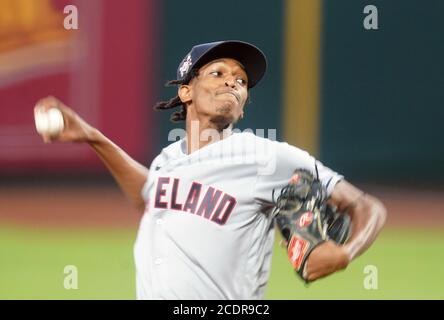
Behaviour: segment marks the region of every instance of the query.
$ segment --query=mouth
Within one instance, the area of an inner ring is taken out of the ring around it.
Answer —
[[[228,91],[223,91],[217,92],[217,95],[224,94],[228,94],[234,96],[239,103],[240,101],[240,97],[239,93],[238,93],[235,91],[230,90]]]

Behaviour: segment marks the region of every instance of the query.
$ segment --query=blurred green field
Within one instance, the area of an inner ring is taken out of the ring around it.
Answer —
[[[40,229],[26,227],[0,226],[0,299],[135,299],[135,277],[132,252],[136,230],[104,230],[84,229],[80,230]],[[280,236],[276,236],[276,242],[271,276],[265,299],[444,299],[444,276],[442,270],[444,259],[444,233],[439,230],[430,231],[424,230],[385,229],[373,247],[349,266],[346,271],[339,273],[305,287],[293,273],[286,259],[285,251],[277,245]],[[75,265],[78,269],[78,290],[66,290],[63,285],[65,276],[63,268],[67,265]],[[378,281],[376,290],[368,290],[364,288],[364,268],[368,265],[376,266]]]

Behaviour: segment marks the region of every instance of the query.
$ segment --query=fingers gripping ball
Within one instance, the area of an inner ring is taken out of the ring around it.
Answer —
[[[57,136],[63,131],[64,127],[64,119],[62,113],[59,109],[55,108],[50,108],[48,111],[39,110],[35,112],[35,124],[37,132],[41,135],[47,135],[51,137]]]
[[[307,260],[312,251],[319,245],[328,240],[332,240],[339,244],[344,244],[349,235],[350,229],[350,219],[348,215],[339,213],[327,204],[327,192],[320,180],[316,178],[308,170],[296,170],[287,185],[282,190],[276,201],[276,205],[274,212],[278,227],[287,244],[287,251],[289,260],[296,272],[304,281],[308,282],[307,275],[305,269]]]

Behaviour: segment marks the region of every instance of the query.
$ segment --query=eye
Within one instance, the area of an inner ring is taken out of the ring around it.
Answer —
[[[239,83],[243,86],[244,86],[248,83],[247,82],[246,80],[242,78],[238,78],[237,81]]]
[[[219,71],[213,71],[209,73],[212,75],[214,75],[218,77],[222,75],[223,74]]]

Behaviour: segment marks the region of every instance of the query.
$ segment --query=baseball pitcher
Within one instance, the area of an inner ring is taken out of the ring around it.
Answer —
[[[137,297],[141,299],[262,299],[270,273],[273,244],[276,228],[281,232],[288,254],[289,264],[304,281],[311,282],[343,269],[373,243],[385,221],[386,211],[381,202],[347,182],[343,176],[325,166],[303,150],[283,142],[274,141],[235,129],[234,125],[244,117],[250,90],[260,81],[266,70],[266,58],[263,52],[252,44],[240,41],[220,41],[193,46],[178,65],[176,78],[168,83],[177,86],[177,96],[156,104],[155,110],[175,109],[171,120],[185,123],[186,136],[164,148],[148,168],[138,163],[96,129],[92,127],[71,109],[52,96],[41,100],[35,106],[35,112],[44,112],[54,107],[62,111],[64,123],[63,131],[57,134],[42,134],[44,141],[72,141],[89,144],[103,161],[123,191],[143,214],[134,250],[136,271]]]

